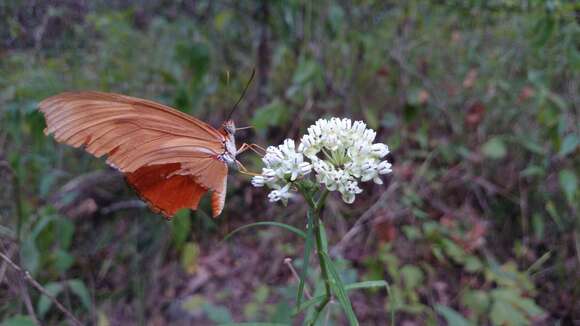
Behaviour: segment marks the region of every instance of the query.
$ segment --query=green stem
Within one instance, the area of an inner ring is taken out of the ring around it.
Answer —
[[[21,233],[22,227],[24,220],[23,208],[21,194],[21,185],[19,176],[16,170],[11,169],[13,181],[13,194],[15,202],[16,213],[17,219],[17,226],[16,235],[18,243],[20,243],[21,237]]]
[[[328,245],[325,242],[325,237],[323,237],[323,231],[320,225],[320,215],[316,213],[319,212],[315,208],[314,217],[314,230],[316,239],[317,251],[318,258],[321,269],[321,276],[324,282],[325,288],[325,292],[324,297],[322,301],[316,308],[315,313],[309,325],[314,325],[318,319],[321,313],[330,301],[331,297],[331,291],[329,274],[328,267],[324,258],[324,253],[327,249]]]
[[[313,219],[313,232],[315,233],[316,247],[317,254],[321,270],[321,276],[324,282],[325,290],[324,296],[320,304],[316,307],[314,315],[307,323],[310,326],[315,325],[322,312],[331,299],[331,286],[330,282],[329,269],[324,258],[326,253],[328,256],[328,244],[326,238],[323,233],[324,231],[321,225],[321,212],[325,204],[329,191],[326,189],[322,192],[317,201],[314,200],[312,192],[307,190],[302,184],[298,183],[296,185],[299,191],[301,192],[309,206],[308,213]]]

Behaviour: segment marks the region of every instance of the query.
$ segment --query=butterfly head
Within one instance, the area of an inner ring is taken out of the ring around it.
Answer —
[[[222,127],[223,129],[227,134],[234,135],[236,130],[235,123],[232,119],[229,119],[224,122]]]

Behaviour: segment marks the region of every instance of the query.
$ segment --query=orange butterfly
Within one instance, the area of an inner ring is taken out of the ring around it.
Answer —
[[[127,181],[152,210],[163,215],[169,219],[180,209],[185,208],[196,210],[203,195],[207,192],[211,192],[212,215],[216,217],[222,212],[225,202],[228,167],[246,169],[237,161],[236,156],[247,149],[262,148],[256,145],[243,144],[238,150],[234,136],[236,129],[234,121],[228,118],[219,130],[193,117],[167,106],[151,101],[118,94],[92,92],[67,92],[45,99],[39,104],[40,110],[44,115],[47,123],[45,134],[53,134],[57,141],[76,147],[83,146],[85,150],[97,157],[107,155],[107,163],[124,173]]]

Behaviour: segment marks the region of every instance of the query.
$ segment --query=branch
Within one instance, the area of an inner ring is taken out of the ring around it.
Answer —
[[[29,272],[23,269],[12,261],[9,257],[4,254],[5,253],[0,252],[0,258],[6,262],[9,266],[17,272],[21,274],[22,278],[28,282],[42,294],[49,298],[56,307],[69,318],[74,325],[84,325],[66,308],[39,283],[31,276]]]

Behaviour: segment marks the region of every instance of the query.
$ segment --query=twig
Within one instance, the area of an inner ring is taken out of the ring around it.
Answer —
[[[370,221],[376,211],[382,208],[386,205],[385,200],[397,190],[400,186],[399,182],[393,181],[386,190],[386,191],[382,193],[379,199],[357,220],[353,226],[343,237],[330,251],[332,255],[336,255],[342,252],[344,248],[360,231],[363,225]],[[431,162],[435,156],[436,152],[435,150],[429,153],[425,160],[418,169],[416,174],[408,185],[411,190],[418,184],[421,178],[430,165]]]
[[[51,300],[54,305],[70,319],[73,324],[78,325],[82,325],[82,323],[68,310],[53,296],[39,283],[31,276],[29,272],[23,269],[12,261],[9,257],[7,257],[4,253],[0,252],[0,257],[12,268],[16,271],[21,274],[22,278],[29,283],[40,292]]]
[[[292,264],[292,259],[288,257],[284,259],[284,264],[286,264],[288,266],[296,280],[299,282],[300,281],[300,277],[299,275]],[[308,299],[312,299],[312,297],[306,285],[304,289],[306,295]]]
[[[5,261],[0,268],[0,284],[3,282],[8,264]],[[15,250],[13,249],[15,248],[11,246],[8,253],[8,257],[11,257],[13,254]],[[2,247],[4,247],[3,244]]]
[[[138,209],[145,208],[146,204],[142,201],[137,199],[133,200],[129,200],[117,202],[105,207],[101,209],[101,213],[106,215],[109,214],[113,213],[120,210],[131,209]]]
[[[378,200],[357,220],[353,226],[342,238],[331,250],[331,253],[334,255],[341,253],[345,245],[349,243],[359,232],[363,225],[367,223],[373,217],[375,212],[377,211],[385,205],[385,200],[398,188],[398,184],[395,182],[393,182],[386,191],[382,193]]]

